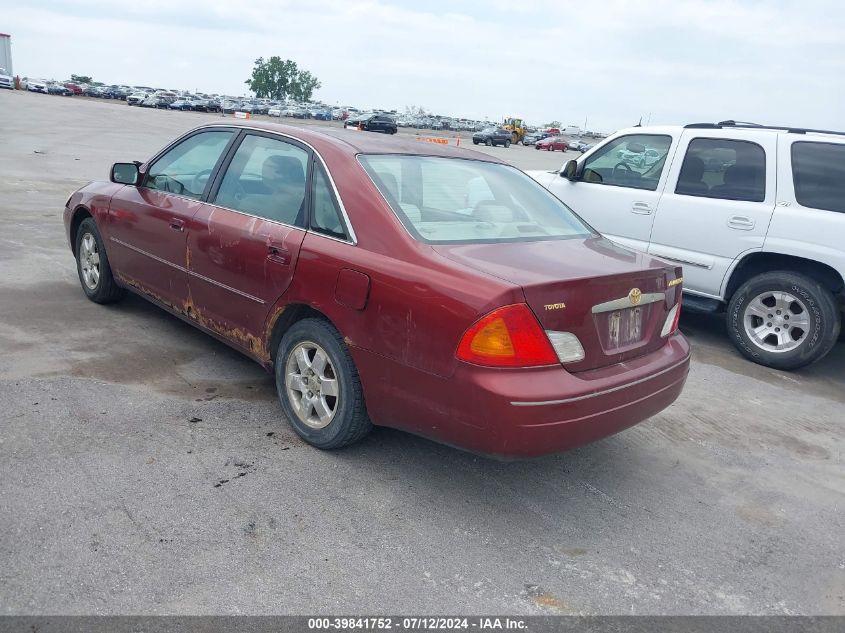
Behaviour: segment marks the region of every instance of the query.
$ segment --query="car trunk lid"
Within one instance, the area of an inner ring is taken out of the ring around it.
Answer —
[[[577,336],[586,353],[583,360],[566,364],[567,371],[578,372],[614,364],[652,352],[666,343],[660,335],[669,311],[679,299],[680,285],[669,283],[680,277],[681,270],[647,255],[621,247],[604,238],[593,239],[484,244],[440,245],[432,247],[442,256],[521,286],[528,304],[545,330],[573,333]]]

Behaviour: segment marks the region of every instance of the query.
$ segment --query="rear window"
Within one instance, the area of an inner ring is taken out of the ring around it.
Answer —
[[[845,213],[845,145],[828,143],[804,142],[797,142],[792,145],[792,165],[793,179],[796,201],[803,206],[813,208]]]
[[[473,160],[401,155],[361,155],[360,162],[402,223],[414,237],[426,243],[487,243],[559,239],[586,238],[594,235],[592,229],[547,190],[523,173],[509,166]]]

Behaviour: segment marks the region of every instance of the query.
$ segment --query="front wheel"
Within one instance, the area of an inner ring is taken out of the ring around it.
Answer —
[[[772,271],[755,276],[743,284],[732,297],[728,307],[727,320],[728,332],[739,351],[749,359],[764,366],[785,370],[796,369],[810,364],[824,357],[834,346],[841,328],[841,319],[832,293],[815,280],[804,275],[785,271]]]
[[[308,318],[295,323],[282,337],[275,360],[276,385],[282,407],[292,427],[309,444],[322,449],[335,449],[357,442],[370,432],[372,425],[367,414],[360,380],[352,358],[339,332],[329,322],[316,318]]]
[[[507,148],[509,148],[511,144],[511,142],[510,140],[506,140],[504,143],[504,147]]]
[[[485,145],[488,146],[488,147],[493,145],[492,139],[487,138],[485,142]]]
[[[125,289],[118,286],[112,274],[107,255],[101,237],[94,220],[88,217],[80,225],[76,235],[75,246],[78,273],[82,288],[88,299],[96,303],[103,304],[113,303],[122,299],[126,293]]]

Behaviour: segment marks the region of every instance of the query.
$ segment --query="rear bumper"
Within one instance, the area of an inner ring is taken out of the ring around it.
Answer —
[[[363,380],[368,408],[375,423],[403,429],[474,452],[505,458],[531,457],[565,451],[617,433],[656,414],[674,402],[681,392],[689,372],[689,345],[681,335],[673,335],[661,349],[625,363],[578,374],[568,373],[559,366],[524,370],[491,369],[461,363],[452,377],[440,378],[379,358],[376,367],[358,351],[354,354]]]

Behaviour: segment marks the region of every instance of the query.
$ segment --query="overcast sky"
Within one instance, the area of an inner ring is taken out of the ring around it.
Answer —
[[[637,123],[676,123],[733,119],[845,130],[845,3],[807,0],[793,2],[641,0],[637,1],[445,0],[296,0],[110,0],[42,1],[0,0],[0,32],[11,33],[15,74],[64,80],[72,73],[90,75],[102,82],[185,89],[241,95],[257,56],[291,58],[323,82],[315,97],[327,103],[391,109],[413,104],[438,114],[497,119],[511,114],[539,124],[554,119],[604,132]]]

